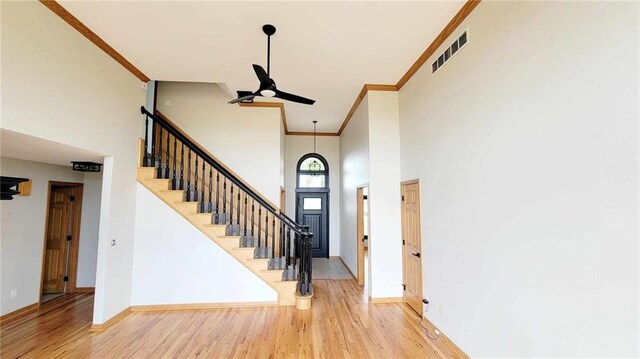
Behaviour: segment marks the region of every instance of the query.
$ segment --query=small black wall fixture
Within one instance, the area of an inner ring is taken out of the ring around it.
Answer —
[[[94,162],[82,161],[72,161],[72,167],[74,171],[89,172],[100,172],[102,164]]]
[[[14,195],[21,194],[17,189],[18,185],[23,182],[27,182],[28,180],[27,178],[9,177],[4,176],[0,176],[0,200],[12,200]]]

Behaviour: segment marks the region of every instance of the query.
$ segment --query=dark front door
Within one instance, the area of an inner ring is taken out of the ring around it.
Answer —
[[[328,192],[298,192],[297,197],[296,210],[298,223],[309,225],[311,234],[313,232],[312,251],[312,257],[317,258],[329,258],[329,226],[328,217],[329,213],[328,202]]]

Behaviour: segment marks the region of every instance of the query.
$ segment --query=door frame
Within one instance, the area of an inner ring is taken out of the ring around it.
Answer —
[[[318,193],[326,195],[326,204],[322,210],[326,216],[326,228],[325,228],[327,240],[326,247],[327,245],[327,257],[325,258],[330,258],[330,188],[296,188],[295,207],[295,221],[298,222],[299,221],[300,211],[302,210],[299,205],[299,198],[301,194],[311,194]]]
[[[364,280],[365,276],[364,271],[364,240],[363,242],[364,234],[364,196],[363,189],[369,187],[367,183],[356,187],[356,215],[357,229],[356,233],[357,255],[357,274],[356,278],[359,285],[364,285]]]
[[[422,255],[422,238],[421,215],[422,211],[421,188],[419,179],[412,179],[410,180],[402,181],[400,187],[400,192],[402,197],[402,188],[406,185],[418,184],[418,190],[419,204],[418,209],[419,213],[418,218],[418,225],[420,236],[420,252]],[[422,298],[424,298],[424,281],[423,262],[424,256],[420,256],[420,274],[421,278],[420,285],[420,293]],[[404,257],[405,253],[404,245],[401,241],[402,247],[402,259],[403,283],[407,283],[406,278],[407,277]],[[405,222],[402,198],[401,200],[401,240],[404,241],[404,220]],[[408,305],[406,298],[406,291],[403,289],[403,302],[413,310],[413,308]],[[422,318],[424,311],[424,304],[421,300],[420,306],[421,310],[419,314]]]
[[[72,239],[69,248],[69,261],[68,266],[69,270],[68,275],[69,277],[66,294],[76,292],[78,259],[80,235],[80,229],[82,208],[84,183],[53,181],[49,181],[47,189],[46,211],[44,229],[45,227],[42,253],[41,268],[40,284],[38,296],[38,306],[41,306],[44,275],[45,271],[45,263],[47,240],[49,221],[49,212],[51,201],[51,194],[53,186],[76,188],[77,192],[75,195],[72,217]]]
[[[282,185],[280,188],[280,211],[284,213],[285,212],[286,204],[286,191],[284,187]]]

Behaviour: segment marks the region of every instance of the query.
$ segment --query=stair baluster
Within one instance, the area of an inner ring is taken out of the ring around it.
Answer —
[[[195,201],[199,201],[198,194],[198,180],[199,176],[198,172],[199,164],[198,162],[199,156],[195,156],[195,164],[194,181],[193,196],[193,200]]]
[[[219,219],[219,202],[220,198],[219,191],[220,184],[219,183],[219,171],[216,171],[216,189],[215,206],[215,210],[216,224],[220,224]]]
[[[205,208],[205,172],[206,174],[205,167],[205,163],[203,159],[202,164],[202,170],[201,191],[200,212],[202,213],[206,213]]]
[[[148,137],[149,123],[149,119],[148,115],[145,115],[145,129],[144,146],[144,150],[143,163],[140,165],[143,167],[151,167],[150,162],[148,146]]]
[[[282,258],[284,254],[284,223],[282,223],[280,224],[279,233],[279,249],[278,247],[279,258]]]
[[[192,164],[191,155],[191,149],[189,148],[188,156],[187,173],[187,184],[186,201],[189,202],[193,199],[191,195],[192,191],[191,182],[191,162]]]
[[[162,161],[163,157],[162,155],[162,151],[161,146],[162,148],[163,129],[162,126],[159,126],[159,135],[158,142],[159,151],[158,156],[159,154],[158,164],[154,163],[154,166],[158,166],[157,168],[158,178],[163,178]],[[154,139],[154,143],[156,141],[155,137]]]
[[[269,249],[268,248],[268,238],[269,238],[268,234],[269,218],[268,219],[269,215],[268,212],[265,212],[265,248]]]
[[[287,235],[285,247],[285,260],[286,264],[285,266],[286,270],[288,270],[290,262],[291,240],[291,229],[289,226],[287,229]]]
[[[262,222],[261,217],[262,211],[262,207],[263,206],[259,205],[258,210],[258,230],[257,228],[258,236],[258,247],[261,247],[261,226]]]
[[[170,179],[170,168],[169,170],[170,164],[170,135],[168,131],[167,132],[166,151],[166,160],[164,178]]]
[[[213,170],[212,166],[209,166],[209,181],[208,194],[207,213],[211,213],[212,211],[213,204],[212,199],[213,177]]]
[[[236,218],[237,234],[238,236],[240,233],[240,225],[241,205],[241,195],[240,190],[238,187],[237,194],[237,214]]]
[[[234,185],[232,181],[230,188],[230,204],[229,217],[229,221],[226,223],[231,226],[231,231],[233,231],[233,218],[234,206],[233,208],[234,200]]]
[[[272,221],[272,241],[271,254],[271,258],[275,258],[275,253],[276,239],[276,235],[275,224],[276,226],[275,216]]]
[[[255,218],[255,199],[252,199],[251,212],[251,240],[253,244],[254,238]]]
[[[176,171],[177,163],[177,144],[175,136],[173,138],[173,162],[172,175],[172,179],[171,186],[172,190],[176,190],[177,188],[177,175]]]
[[[223,223],[225,223],[227,222],[226,213],[226,203],[227,191],[226,176],[223,176],[223,201],[222,199],[223,205]]]
[[[244,226],[243,224],[244,230],[244,238],[246,241],[247,237],[247,209],[248,201],[246,192],[245,191],[244,198]]]
[[[179,190],[184,190],[184,143],[182,143],[181,146],[181,155],[180,170]]]

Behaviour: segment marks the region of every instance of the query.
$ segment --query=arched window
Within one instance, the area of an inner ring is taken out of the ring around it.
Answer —
[[[328,188],[329,186],[328,176],[329,172],[327,161],[320,155],[316,153],[310,153],[303,156],[299,161],[297,167],[297,188]]]

